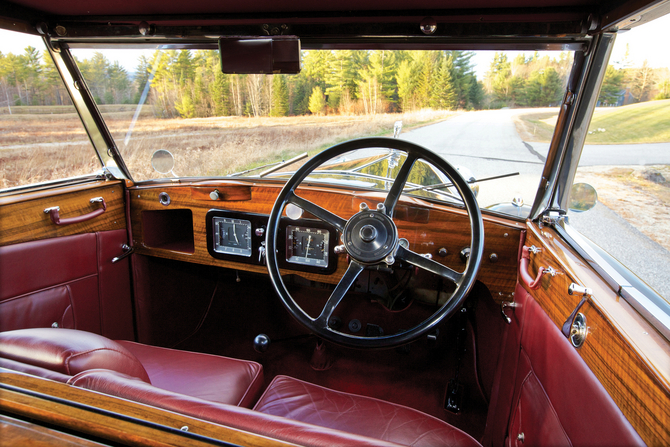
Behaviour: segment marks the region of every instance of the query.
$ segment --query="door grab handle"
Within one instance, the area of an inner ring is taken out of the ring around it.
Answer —
[[[521,279],[528,288],[532,290],[536,290],[540,287],[542,275],[543,275],[545,270],[544,267],[539,267],[536,279],[533,279],[528,272],[528,268],[530,256],[530,248],[525,245],[522,249],[522,255],[521,259],[519,263],[519,272]]]
[[[90,199],[90,204],[101,203],[102,207],[94,211],[80,216],[68,218],[60,218],[59,214],[60,210],[59,206],[47,208],[43,212],[49,215],[52,222],[56,225],[66,225],[84,222],[103,214],[106,210],[107,205],[103,197],[98,197]]]
[[[120,255],[116,257],[114,257],[110,262],[115,263],[127,257],[133,253],[135,249],[134,247],[130,247],[129,245],[125,244],[124,243],[121,247],[123,251],[125,252]]]

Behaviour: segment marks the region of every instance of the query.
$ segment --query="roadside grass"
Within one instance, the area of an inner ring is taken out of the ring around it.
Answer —
[[[591,122],[585,144],[624,144],[647,143],[670,142],[670,100],[658,100],[612,108],[597,108]],[[531,113],[519,115],[515,118],[517,130],[524,141],[533,142],[550,142],[552,137],[557,114],[549,112]]]
[[[135,180],[140,181],[164,176],[151,169],[151,156],[156,149],[166,149],[172,152],[176,160],[174,172],[182,176],[222,176],[272,162],[290,158],[305,151],[311,156],[338,142],[368,136],[391,135],[395,121],[402,120],[405,129],[456,116],[456,112],[425,110],[412,113],[365,116],[310,116],[271,118],[224,117],[184,119],[156,119],[144,113],[135,126],[128,144],[124,142],[134,111],[133,107],[124,105],[104,113],[107,124]],[[2,132],[0,143],[0,188],[10,187],[91,173],[100,167],[78,117],[61,110],[51,115],[41,108],[38,113],[0,114],[0,128]],[[287,168],[291,170],[297,169],[298,163]]]
[[[589,128],[589,133],[586,140],[586,144],[613,144],[670,142],[670,100],[660,100],[634,104],[616,108],[612,110],[602,109],[597,110]]]

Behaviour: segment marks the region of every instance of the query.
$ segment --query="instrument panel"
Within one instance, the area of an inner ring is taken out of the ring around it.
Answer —
[[[213,258],[258,265],[265,265],[265,234],[269,215],[213,209],[206,213],[207,249]],[[301,219],[293,220],[286,217],[282,217],[278,234],[277,247],[284,247],[277,255],[280,268],[289,268],[293,270],[324,274],[330,274],[337,270],[337,258],[334,254],[334,247],[337,242],[338,233],[335,229],[323,221],[311,219]]]

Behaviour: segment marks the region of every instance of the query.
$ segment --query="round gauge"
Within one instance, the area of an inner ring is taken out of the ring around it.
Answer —
[[[325,268],[328,266],[329,234],[328,230],[322,229],[293,226],[287,226],[287,237],[286,260],[290,263],[303,265],[316,266]]]
[[[252,245],[251,241],[252,225],[250,221],[242,219],[237,219],[226,217],[213,217],[213,231],[214,251],[221,253],[250,257],[252,253]]]

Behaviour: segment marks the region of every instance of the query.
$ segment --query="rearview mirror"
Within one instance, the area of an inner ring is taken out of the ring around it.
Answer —
[[[295,37],[274,37],[272,38],[219,38],[219,47],[222,73],[230,74],[296,74],[300,72],[300,40]]]

